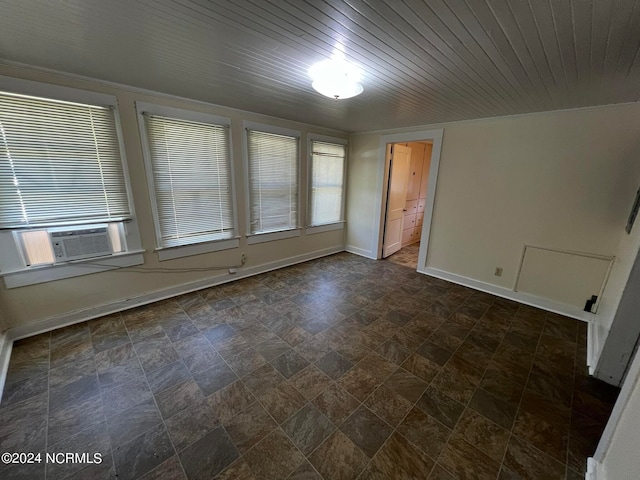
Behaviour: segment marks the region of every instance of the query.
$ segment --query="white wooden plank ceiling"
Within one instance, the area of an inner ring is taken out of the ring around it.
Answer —
[[[362,131],[575,107],[639,101],[640,93],[640,0],[346,0],[235,0],[1,0],[0,13],[0,62],[33,65],[347,131]],[[364,93],[350,100],[337,101],[322,97],[312,89],[306,72],[312,63],[330,57],[337,43],[343,46],[347,58],[364,69]]]

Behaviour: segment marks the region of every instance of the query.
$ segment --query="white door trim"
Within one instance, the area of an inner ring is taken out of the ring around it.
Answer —
[[[429,238],[433,213],[443,134],[443,129],[434,129],[385,135],[380,136],[376,197],[374,205],[378,208],[377,228],[374,228],[372,242],[372,252],[376,253],[376,259],[382,259],[382,249],[388,178],[389,173],[386,161],[386,146],[390,143],[399,143],[430,140],[433,142],[427,190],[427,195],[418,260],[418,271],[426,267]]]

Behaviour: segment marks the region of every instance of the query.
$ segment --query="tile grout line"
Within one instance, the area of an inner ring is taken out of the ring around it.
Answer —
[[[140,361],[137,350],[133,341],[132,340],[129,330],[123,319],[124,326],[132,346],[133,351],[143,374],[145,382],[148,388],[157,410],[160,415],[161,423],[172,447],[175,456],[176,456],[181,469],[187,479],[186,472],[173,442],[173,440],[169,434],[166,426],[165,421],[154,394],[149,383],[147,375]],[[172,457],[169,458],[145,472],[141,474],[138,478],[140,478],[156,469]],[[153,426],[133,438],[131,441],[136,439],[156,428],[158,426]],[[115,457],[114,459],[114,467],[116,470],[116,477],[117,475],[117,467],[115,463]],[[157,321],[154,313],[154,320],[157,324]],[[164,329],[159,325],[165,335]],[[113,448],[112,450],[112,456],[113,454]]]
[[[410,440],[405,437],[402,433],[398,431],[398,427],[403,423],[414,408],[418,408],[422,412],[430,418],[431,418],[439,424],[444,426],[445,428],[449,429],[446,425],[442,424],[439,420],[429,415],[425,412],[419,407],[416,406],[418,402],[424,393],[424,391],[413,404],[409,410],[395,427],[392,427],[392,431],[390,435],[386,439],[376,452],[374,456],[384,448],[387,444],[395,432],[400,435],[412,445],[416,447],[422,454],[426,455],[429,459],[433,460],[433,465],[430,474],[435,468],[437,464],[438,466],[438,461],[439,455],[434,459],[419,446],[414,443]],[[446,323],[447,321],[456,310],[453,310],[449,316],[445,318],[431,334],[422,341],[420,345],[413,350],[409,356],[415,354],[416,350],[422,345],[428,341],[436,330]],[[460,347],[460,346],[453,352],[451,356],[444,365],[440,366],[438,372],[429,382],[425,382],[427,385],[425,391],[431,386],[436,378],[449,361]],[[389,379],[393,374],[392,373],[384,379],[378,387],[361,402],[361,406],[365,406],[366,408],[365,402],[381,387],[379,386],[385,385],[385,381]],[[373,460],[373,456],[368,461],[365,467],[360,473],[358,477],[370,466]],[[426,308],[420,312],[413,316],[411,320],[415,319],[417,317],[422,313],[426,311]],[[401,368],[411,374],[415,376],[413,373],[405,369],[399,364],[398,367],[394,372]],[[385,420],[380,418],[375,412],[371,412],[386,424],[390,426]],[[472,329],[470,329],[465,336],[465,340],[469,336]],[[378,353],[380,355],[376,350],[373,350],[374,353]],[[454,428],[449,430],[453,433]],[[470,296],[464,301],[466,302]],[[464,338],[463,340],[460,345],[464,342]],[[437,302],[435,300],[432,304]],[[416,376],[416,378],[422,379]],[[447,439],[446,444],[450,435]],[[478,319],[475,323],[477,323]],[[391,360],[386,359],[389,361]],[[376,322],[371,322],[374,323]]]
[[[180,362],[184,366],[189,375],[189,380],[185,380],[177,383],[162,390],[154,393],[148,381],[147,374],[141,366],[144,376],[152,396],[157,409],[160,414],[161,419],[162,423],[165,428],[165,430],[174,450],[176,456],[181,469],[185,475],[186,479],[186,472],[180,458],[178,450],[176,449],[172,438],[168,431],[166,424],[166,420],[169,420],[179,414],[186,410],[192,407],[188,407],[178,412],[177,412],[171,417],[166,419],[163,417],[156,400],[155,395],[164,392],[180,384],[188,381],[192,381],[197,384],[190,369],[188,369],[184,363],[184,358],[178,355],[179,359],[171,363]],[[176,304],[189,319],[190,322],[195,326],[199,333],[188,336],[182,338],[188,338],[195,335],[201,334],[211,343],[209,340],[204,334],[200,328],[196,326],[193,320],[180,304],[180,303],[176,301]],[[199,441],[199,439],[190,443],[180,450],[181,452]],[[141,362],[137,356],[137,350],[135,349],[135,345],[132,341],[132,345],[139,363]],[[205,396],[198,384],[198,388],[201,393],[203,393],[205,400],[209,398],[214,392],[210,396]],[[159,367],[149,372],[150,373],[154,372],[165,367]],[[162,325],[158,324],[162,331],[166,334]],[[160,464],[153,469],[149,472],[146,472],[144,475],[151,472],[156,468],[160,466]],[[172,348],[175,343],[168,339],[171,344]],[[145,433],[151,430],[156,427],[152,427],[144,432]],[[219,427],[224,428],[221,421]],[[214,349],[215,351],[215,346],[211,345]],[[224,360],[222,356],[220,356],[222,360]],[[225,428],[225,432],[228,433]],[[207,303],[206,300],[202,299]],[[192,293],[197,293],[196,291]],[[139,434],[136,438],[140,436]],[[216,352],[217,354],[217,349]],[[157,324],[157,320],[156,321]]]
[[[214,350],[220,357],[227,366],[238,378],[239,381],[241,379],[230,366],[226,362],[224,358],[218,351],[201,329],[193,322],[193,320],[180,303],[176,301],[176,303],[181,310],[183,311],[198,330],[198,333],[203,335],[205,339],[206,339]],[[172,439],[167,430],[168,436],[176,452],[176,456],[183,472],[186,478],[188,478],[187,474],[181,459],[174,444]],[[237,451],[236,445],[233,442],[232,438],[220,418],[217,418],[219,425],[232,442]],[[216,477],[225,470],[242,458],[243,454],[238,451],[239,454],[238,459],[228,465],[220,472],[216,476]],[[206,402],[209,404],[208,399],[210,397],[219,391],[235,382],[229,384],[214,392],[207,396],[204,396]],[[204,394],[195,380],[192,373],[190,369],[185,366],[185,367],[188,372],[191,379],[198,385],[198,389]],[[198,439],[190,443],[184,447],[181,451],[185,450],[196,443],[202,439]],[[197,292],[192,292],[199,297],[208,305],[210,304]],[[184,364],[183,358],[179,356],[181,362]],[[219,311],[214,311],[214,314],[218,315]],[[226,295],[227,294],[222,294],[227,298],[231,298]],[[226,319],[223,323],[227,325]],[[155,396],[152,392],[152,394],[155,400]],[[177,412],[174,416],[179,413],[181,412]],[[215,417],[215,412],[213,412]],[[183,411],[187,409],[181,410]],[[163,422],[164,424],[164,417]],[[166,430],[166,423],[165,428]],[[172,343],[173,346],[173,342]]]
[[[565,462],[566,463],[565,476],[567,478],[570,468],[570,461],[571,433],[574,417],[574,402],[576,382],[576,375],[577,365],[576,365],[579,347],[578,339],[580,334],[579,328],[576,328],[575,343],[574,358],[572,372],[572,386],[571,390],[570,411],[569,429],[567,439],[567,450]],[[586,470],[586,464],[585,466],[585,472]]]
[[[245,388],[250,392],[254,400],[251,404],[241,411],[237,415],[247,410],[252,404],[257,402],[275,423],[276,427],[268,433],[253,445],[245,452],[241,453],[240,452],[235,444],[232,437],[229,433],[226,426],[224,424],[221,419],[218,418],[219,422],[220,422],[220,426],[231,440],[233,444],[235,449],[237,450],[239,454],[238,458],[224,468],[218,475],[233,465],[237,463],[242,460],[247,464],[251,472],[252,469],[249,464],[244,459],[245,455],[252,450],[268,436],[276,430],[281,428],[280,424],[277,421],[266,408],[260,400],[249,387],[248,388],[242,379],[242,377],[237,374],[233,368],[229,365],[224,357],[211,342],[208,337],[207,338],[205,334],[205,337],[212,347],[220,357],[227,367],[236,375],[237,379],[236,381],[240,382],[243,386]],[[219,389],[207,396],[205,396],[205,400],[209,398],[216,393],[233,384],[235,381]],[[278,374],[282,376],[278,370],[274,367],[267,361],[264,365],[271,365],[274,370],[278,372]],[[299,409],[292,415],[289,418],[306,406],[310,402],[308,402]],[[183,450],[194,444],[200,440],[196,440],[184,448]],[[255,369],[247,374],[248,375],[254,372],[260,368],[262,368],[262,366]],[[238,335],[241,335],[244,330],[238,331]],[[305,459],[306,461],[306,456],[301,452],[300,452]],[[294,444],[296,450],[300,451],[296,445]],[[226,320],[222,323],[229,325]],[[203,334],[202,330],[198,328],[199,332]],[[247,350],[254,347],[249,347],[243,351]],[[186,312],[185,310],[185,314],[191,318]],[[283,377],[285,379],[283,380],[287,381],[289,380]],[[289,438],[287,434],[283,431],[288,438]],[[180,461],[181,467],[183,462]],[[258,319],[254,319],[260,323]],[[237,354],[241,354],[242,352],[238,352]],[[300,467],[296,464],[296,468]],[[206,300],[202,299],[207,304]]]
[[[112,462],[114,475],[117,475],[117,468],[113,451],[113,445],[110,438],[108,421],[105,408],[103,394],[102,396],[103,389],[100,383],[99,379],[99,375],[97,365],[95,361],[95,353],[94,351],[93,361],[96,373],[96,378],[98,382],[98,385],[100,400],[103,410],[104,421],[106,430],[105,434],[106,434],[109,447],[109,451]],[[120,312],[118,312],[118,316],[121,320],[126,332],[130,343],[131,341],[125,324]],[[89,334],[91,341],[93,350],[93,335],[90,327],[87,321],[87,326],[89,330]],[[132,348],[133,350],[133,343]]]
[[[309,457],[313,455],[313,453],[319,449],[327,440],[331,436],[338,431],[340,431],[344,434],[345,433],[340,430],[340,425],[342,425],[346,419],[345,419],[338,425],[333,422],[327,418],[324,414],[325,413],[319,412],[328,419],[327,420],[335,427],[333,431],[324,439],[307,455],[301,452],[301,453],[305,459],[312,467],[317,473],[317,471],[314,465],[310,462]],[[304,397],[307,401],[304,405],[291,415],[283,422],[281,423],[284,423],[294,416],[304,408],[308,405],[312,405],[313,407],[317,409],[317,408],[314,403],[313,405],[313,400],[314,400],[324,393],[325,392],[320,392],[320,393],[311,399],[307,400],[306,397]],[[331,382],[332,385],[336,385],[337,387],[342,388],[336,381],[330,377],[324,372],[317,366],[315,362],[312,362],[305,358],[309,363],[310,366],[314,366],[316,368],[329,378],[330,378]],[[346,392],[358,401],[359,403],[358,407],[355,408],[354,411],[361,407],[361,406],[365,406],[364,401],[362,402],[345,390],[345,392]],[[354,363],[354,364],[350,369],[343,373],[340,378],[347,373],[355,368],[360,362],[356,363]],[[297,447],[286,431],[283,430],[288,439],[294,443],[294,447],[295,445],[297,450]],[[317,333],[316,335],[321,333],[332,328],[333,325],[322,331]],[[372,353],[378,353],[374,351],[376,350],[368,349],[371,351],[366,354],[368,355]],[[278,426],[277,428],[281,428],[280,424],[272,417]],[[264,409],[264,405],[260,402],[259,398],[256,397],[256,399],[263,407]],[[348,342],[346,341],[337,346],[339,347],[338,348]],[[333,348],[331,348],[330,351],[337,351]],[[316,363],[319,359],[324,357],[324,355],[322,355],[318,360],[317,358]],[[382,421],[386,424],[385,420],[379,419]],[[254,448],[255,446],[256,445],[252,446],[250,450]],[[290,380],[285,378],[285,382]],[[392,375],[391,373],[389,376],[384,379],[386,379]],[[370,462],[370,458],[367,464],[367,466]],[[369,398],[372,394],[366,397]],[[270,364],[270,361],[266,363]],[[294,473],[293,472],[289,475],[289,476]],[[320,476],[324,478],[321,474]],[[381,384],[385,382],[383,380],[383,382]],[[248,450],[247,452],[244,453],[248,453]],[[269,413],[268,410],[267,413]],[[258,442],[256,443],[261,443],[259,442]],[[298,451],[300,451],[299,448]],[[299,466],[300,465],[296,466],[299,467]]]
[[[436,459],[436,465],[440,465],[443,469],[452,475],[455,475],[443,466],[438,463],[442,454],[449,443],[450,440],[454,433],[456,428],[459,423],[462,416],[467,408],[470,408],[469,405],[476,391],[480,388],[480,384],[489,367],[485,367],[478,383],[475,387],[473,393],[465,404],[460,403],[462,402],[457,402],[464,407],[462,412],[451,429],[451,433],[448,437],[442,449],[439,453]],[[466,339],[470,336],[473,329],[495,303],[495,298],[493,301],[485,311],[480,318],[476,319],[473,327],[469,331],[461,343],[456,349],[445,363],[441,368],[438,374],[448,364],[451,359],[460,348]],[[499,347],[498,345],[495,352],[486,352],[492,354],[489,360],[489,364],[497,351]],[[435,387],[434,388],[448,397],[451,398],[451,397]],[[457,310],[454,310],[445,321],[449,319]],[[463,304],[467,302],[470,297],[468,297]],[[430,384],[434,381],[437,376],[432,379],[432,381]],[[477,448],[473,444],[472,447]],[[478,449],[481,453],[485,453]],[[500,469],[499,467],[498,474],[499,474]],[[484,415],[480,414],[481,415],[484,417]],[[451,399],[455,401],[457,400]]]
[[[529,446],[529,442],[524,439],[522,439],[512,431],[515,427],[515,422],[517,418],[520,411],[523,399],[527,389],[527,385],[529,381],[538,352],[542,338],[545,326],[547,322],[546,313],[545,317],[542,327],[538,336],[538,340],[536,344],[536,348],[533,357],[533,361],[529,369],[524,385],[522,393],[520,397],[512,425],[509,433],[510,433],[509,439],[507,443],[507,447],[505,450],[501,464],[501,470],[504,466],[504,461],[506,457],[508,450],[508,446],[511,441],[511,438],[514,437],[524,442]],[[519,310],[524,307],[519,307],[518,310]],[[538,448],[532,445],[536,449]],[[498,474],[501,472],[499,470]]]
[[[52,340],[52,336],[51,332],[48,333],[49,345],[49,362],[47,374],[47,410],[46,417],[45,440],[45,457],[49,447],[48,443],[49,423],[50,413],[49,415],[50,407],[50,398],[51,388],[50,384],[51,368],[51,360]],[[46,479],[48,475],[48,469],[45,461],[45,469],[44,467],[45,474],[44,478]]]
[[[320,396],[323,392],[320,393],[311,399],[307,399],[304,395],[300,394],[306,401],[301,407],[296,410],[283,421],[282,424],[277,421],[269,411],[259,397],[254,394],[252,390],[248,387],[246,385],[240,376],[238,376],[239,380],[251,393],[255,399],[276,424],[276,428],[274,429],[249,448],[247,451],[242,454],[238,460],[251,451],[269,435],[279,429],[283,431],[287,439],[293,444],[295,449],[301,454],[304,460],[294,468],[287,477],[288,478],[305,462],[309,463],[316,473],[322,477],[315,467],[310,461],[309,458],[320,446],[324,444],[327,439],[336,432],[340,427],[330,420],[321,412],[320,413],[331,423],[334,428],[330,434],[324,439],[306,456],[298,447],[293,440],[281,426],[283,424],[296,415],[308,405],[310,405],[317,409],[313,401]],[[276,368],[270,363],[274,360],[266,361],[265,365],[270,365],[278,374],[284,378],[284,382],[289,382],[291,377],[287,378],[282,375],[277,368]],[[295,347],[285,341],[282,337],[265,326],[270,331],[278,338],[284,341],[289,346],[290,350],[295,352]],[[309,364],[299,371],[306,369],[309,365],[319,369],[314,363],[305,358],[305,359]],[[263,367],[261,366],[248,373],[245,377],[248,375]],[[332,384],[336,384],[334,380],[330,379]],[[298,391],[293,385],[291,386],[297,391]],[[275,358],[278,358],[286,353],[285,353]],[[300,372],[296,372],[292,377],[295,375]],[[316,335],[312,334],[312,338]],[[256,319],[261,324],[263,323]],[[273,390],[277,388],[276,386]]]
[[[535,359],[538,347],[542,336],[542,332],[544,329],[544,325],[546,322],[546,318],[539,333],[535,351],[534,350],[533,360],[528,372],[526,381],[525,380],[518,404],[516,408],[514,418],[512,422],[511,427],[509,430],[509,437],[507,441],[506,447],[500,462],[500,467],[498,473],[498,478],[501,472],[505,467],[504,463],[505,461],[511,440],[514,435],[513,430],[515,426],[515,421],[518,415],[523,398],[525,393],[526,387]],[[518,307],[510,323],[509,327],[511,327],[515,321],[518,311],[521,307]]]
[[[427,383],[427,387],[425,391],[430,387],[431,387],[438,376],[453,357],[460,347],[468,337],[473,327],[467,332],[464,338],[458,346],[452,353],[445,363],[438,369],[438,373]],[[451,430],[451,434],[447,435],[447,440],[444,442],[443,449],[446,447],[450,438],[454,431],[457,424],[452,428],[450,428],[444,424],[434,417],[423,411],[417,404],[420,399],[424,395],[424,391],[423,394],[413,403],[412,409],[417,408],[426,415],[431,418],[435,421],[449,430]],[[446,323],[457,310],[454,310],[444,319],[418,347],[414,350],[412,354],[415,354],[418,348],[428,342],[435,332]],[[419,450],[429,458],[433,460],[434,464],[430,472],[430,476],[434,469],[439,465],[438,461],[442,452],[439,452],[437,456],[433,458],[423,450],[420,446],[416,445]],[[411,409],[405,416],[394,430],[394,434],[396,432],[408,441],[411,445],[415,445],[411,440],[407,439],[401,432],[397,432],[397,428],[402,424],[407,417],[411,411]],[[450,398],[452,398],[442,392],[434,386],[433,388],[437,390],[445,395]],[[461,305],[465,303],[470,297],[469,295]],[[445,348],[437,344],[429,342],[441,348]],[[478,319],[474,322],[474,326],[480,320]],[[436,299],[430,306],[438,302]],[[463,405],[454,399],[452,399],[461,405]],[[416,317],[419,315],[421,314],[417,314]],[[466,408],[466,405],[463,406]],[[425,309],[423,312],[427,310]],[[445,471],[449,471],[445,469]]]

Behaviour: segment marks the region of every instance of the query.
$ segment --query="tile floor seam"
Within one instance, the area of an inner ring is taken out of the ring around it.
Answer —
[[[174,455],[176,456],[181,469],[186,479],[186,472],[176,449],[172,438],[168,431],[165,421],[154,394],[149,383],[147,375],[143,368],[142,368],[144,380],[154,402],[155,407],[159,414],[160,414],[161,424],[165,432],[173,450],[173,455],[153,467],[135,478],[141,478],[154,470],[168,460]],[[125,323],[125,329],[129,338],[129,340],[132,344],[133,348],[132,348],[139,365],[143,367],[138,355],[138,351],[136,350],[131,338],[130,333]],[[135,437],[136,439],[158,427],[155,425]],[[115,455],[114,457],[114,468],[117,477],[118,468],[115,461]],[[113,447],[112,449],[112,456],[113,454]],[[162,331],[164,331],[161,326]]]
[[[464,410],[459,416],[455,424],[451,430],[451,434],[448,439],[444,447],[439,454],[437,459],[437,463],[441,465],[447,472],[453,475],[455,475],[451,472],[445,467],[438,463],[443,454],[445,449],[454,433],[466,409],[470,408],[475,411],[476,410],[469,406],[473,397],[473,394],[464,406]],[[498,464],[498,469],[496,478],[498,478],[502,469],[505,456],[507,451],[513,428],[513,424],[509,431],[510,435],[505,448],[505,452],[503,454],[503,458]],[[504,341],[505,336],[503,336],[495,351],[491,353],[489,364],[490,364],[500,347]],[[488,371],[488,367],[485,367],[480,380],[473,393],[479,389],[481,389],[480,384],[486,373]],[[447,362],[448,363],[455,354],[455,351]],[[476,321],[476,325],[482,318],[482,317]],[[479,412],[477,412],[485,418],[487,418],[484,415]],[[513,319],[509,323],[510,326],[514,321]],[[517,415],[517,408],[516,410],[516,417]],[[521,394],[522,399],[523,394]],[[490,419],[487,420],[491,421]],[[515,422],[515,416],[514,419]]]
[[[102,393],[102,387],[100,383],[97,365],[94,357],[93,361],[96,371],[96,375],[98,378],[98,385],[100,400],[103,410],[104,421],[106,428],[107,441],[109,442],[109,452],[112,462],[114,474],[117,474],[115,458],[113,451],[113,447],[111,438],[109,434],[109,427],[104,403],[104,399]],[[131,343],[131,339],[129,333],[126,329],[126,326],[123,321],[124,328]],[[92,337],[91,330],[89,327],[89,333],[91,339]],[[118,315],[122,318],[121,312],[118,312]],[[93,341],[92,346],[93,348]]]
[[[340,429],[336,426],[334,430],[311,451],[305,456],[305,460],[321,478],[325,478],[316,468],[310,460],[310,458],[313,454],[315,452],[337,431]],[[287,478],[289,478],[296,472],[295,471],[291,472]]]
[[[292,478],[292,477],[300,466],[304,464],[305,461],[309,464],[315,473],[323,480],[331,480],[329,479],[324,479],[324,478],[318,471],[314,465],[309,461],[308,456],[307,456],[303,462],[287,476],[285,480],[288,480]]]
[[[224,431],[226,435],[230,438],[235,448],[238,453],[238,458],[225,467],[225,470],[232,465],[239,462],[241,460],[245,462],[251,471],[251,467],[245,459],[245,455],[256,447],[256,445],[273,431],[273,430],[263,437],[257,442],[253,445],[245,452],[241,453],[233,441],[233,438],[225,425],[221,421],[220,426]],[[215,475],[214,478],[217,478],[224,470]],[[181,466],[183,465],[178,454],[178,458],[180,461]],[[201,440],[197,440],[190,445],[196,444],[195,443]],[[185,471],[185,479],[189,479],[188,478]],[[184,450],[189,447],[185,447]]]
[[[512,437],[515,437],[528,444],[530,443],[526,440],[521,438],[512,431],[515,427],[515,422],[518,416],[526,390],[526,386],[529,380],[530,375],[533,368],[533,363],[529,370],[526,381],[525,381],[523,390],[521,394],[510,431],[510,435],[507,442],[507,446],[503,455],[503,458],[500,464],[500,470],[504,469],[504,464]],[[535,361],[540,344],[542,340],[543,333],[544,329],[544,324],[546,324],[546,317],[545,320],[538,336],[538,340],[536,344],[536,348],[533,356]],[[511,325],[516,321],[512,320],[510,324]],[[538,448],[532,445],[531,446],[536,449]],[[523,307],[519,307],[518,310],[521,308]]]
[[[509,437],[507,440],[505,451],[503,453],[502,459],[500,462],[500,468],[497,475],[503,470],[506,457],[511,439],[514,435],[513,433],[513,429],[515,425],[515,420],[517,417],[524,394],[524,388],[525,390],[528,377],[526,382],[525,380],[525,385],[522,392],[521,391],[519,402],[514,417],[511,427],[509,430]],[[536,352],[541,339],[542,333],[538,334],[538,340],[536,344]],[[513,318],[510,322],[509,327],[514,323]],[[504,337],[498,346],[498,349],[504,340]],[[534,357],[535,359],[535,352]]]
[[[469,400],[464,404],[454,399],[452,399],[464,407],[463,411],[461,412],[452,428],[450,428],[451,432],[448,437],[446,441],[435,460],[434,467],[435,469],[435,465],[439,465],[446,471],[455,477],[454,473],[450,471],[440,463],[439,463],[442,456],[451,439],[454,435],[456,429],[463,415],[467,408],[472,408],[468,406],[473,398],[473,395],[480,388],[480,384],[489,367],[484,367],[480,380],[476,386],[475,386],[473,394],[469,397]],[[462,342],[452,354],[444,365],[441,366],[437,375],[435,375],[429,384],[429,387],[434,382],[438,375],[452,359],[455,355],[457,351],[462,347]],[[491,353],[489,364],[493,358],[499,347],[499,345],[495,352]],[[441,392],[436,386],[432,387],[437,390],[441,393],[450,398],[448,394]],[[455,311],[454,310],[440,326],[444,324]],[[499,475],[502,465],[500,462],[498,470],[498,475]],[[464,339],[468,338],[471,333],[472,328]],[[480,321],[482,317],[480,319],[476,319],[474,326]],[[503,340],[501,340],[500,344],[505,340],[503,336]],[[495,299],[492,304],[492,306],[495,302]],[[480,414],[481,415],[484,417],[484,415]],[[424,341],[428,341],[428,339]],[[434,420],[438,421],[437,419]]]
[[[572,428],[575,412],[573,405],[575,394],[576,368],[577,369],[575,362],[579,345],[577,340],[579,335],[579,331],[580,330],[576,329],[575,347],[574,354],[574,364],[572,370],[572,386],[571,393],[570,410],[569,429],[567,439],[567,451],[565,461],[566,466],[565,477],[567,476],[570,468],[569,464],[570,460],[571,442],[572,435],[571,434]],[[585,472],[586,470],[586,464],[585,466]]]
[[[49,429],[49,422],[50,400],[51,390],[50,386],[51,364],[51,332],[49,332],[49,352],[48,373],[47,384],[48,382],[47,395],[46,423],[45,434],[45,445],[44,449],[45,455],[49,447],[48,443]],[[48,474],[47,469],[47,464],[45,464],[44,472],[44,476],[45,480]]]
[[[304,405],[296,410],[290,415],[281,423],[271,414],[265,405],[261,402],[259,397],[252,392],[252,394],[256,401],[269,416],[273,420],[277,427],[269,432],[270,433],[277,428],[281,428],[281,424],[283,424],[303,409],[309,404],[311,404],[311,401],[307,401]],[[244,386],[250,391],[252,390],[243,383]],[[288,436],[287,432],[283,428],[284,433]],[[247,410],[249,406],[243,410],[243,412]],[[293,442],[293,439],[289,438],[292,442]],[[256,443],[257,445],[262,439]],[[252,448],[256,445],[254,445],[250,448]],[[264,436],[266,437],[268,435],[268,434]],[[239,380],[242,382],[242,379]],[[276,386],[274,390],[277,388]]]
[[[161,413],[160,414],[161,421],[164,426],[170,441],[173,447],[175,454],[178,458],[178,463],[179,461],[181,467],[184,471],[184,467],[182,464],[182,460],[180,460],[180,453],[192,446],[196,443],[202,439],[197,439],[192,441],[185,445],[179,450],[176,448],[171,435],[167,426],[166,422],[171,419],[192,407],[187,407],[174,414],[170,417],[165,419]],[[219,418],[215,417],[219,424],[216,428],[222,427],[226,434],[229,435],[229,433]],[[204,401],[208,404],[207,400],[210,396],[215,394],[217,392],[214,392],[209,395],[204,397]],[[154,426],[144,431],[146,432],[150,431],[157,427],[155,424]],[[156,401],[156,407],[160,413],[160,408],[158,406]],[[185,382],[180,382],[175,385],[178,385]],[[155,396],[152,392],[152,395],[155,401]],[[168,390],[170,387],[164,390]],[[197,388],[200,389],[200,387]]]
[[[390,425],[383,419],[380,419],[393,428],[391,433],[385,440],[381,446],[378,449],[374,455],[370,458],[368,463],[362,471],[366,470],[366,468],[370,465],[377,453],[381,451],[389,441],[395,432],[396,433],[406,439],[411,445],[415,445],[418,449],[420,451],[424,454],[430,459],[433,460],[434,464],[432,471],[437,463],[437,458],[435,459],[430,455],[426,452],[424,450],[421,446],[417,445],[400,432],[398,431],[398,427],[404,422],[414,408],[418,408],[421,412],[422,410],[417,404],[424,393],[424,391],[412,405],[411,409],[407,412],[399,423],[394,427]],[[444,426],[440,421],[432,417],[424,411],[424,414],[431,418],[435,421]],[[361,403],[361,406],[365,406],[366,399],[372,396],[375,390]],[[427,384],[425,391],[427,390],[435,378],[435,375],[432,380]],[[389,379],[393,374],[393,373],[387,377],[380,385],[385,385],[385,381]],[[398,366],[399,369],[403,367]],[[453,434],[453,429],[451,429],[451,430]]]

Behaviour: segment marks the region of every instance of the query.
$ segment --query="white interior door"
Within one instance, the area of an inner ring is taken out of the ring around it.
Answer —
[[[401,247],[404,215],[404,210],[406,202],[406,195],[410,169],[411,149],[401,145],[393,145],[391,151],[389,182],[387,201],[387,207],[383,246],[383,259],[398,251]]]

